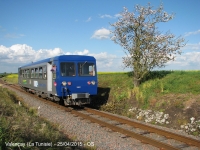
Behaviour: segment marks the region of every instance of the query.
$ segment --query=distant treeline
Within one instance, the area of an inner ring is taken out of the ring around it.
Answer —
[[[5,73],[0,73],[0,78],[4,77],[11,74],[19,74],[17,73],[9,73],[3,72]]]

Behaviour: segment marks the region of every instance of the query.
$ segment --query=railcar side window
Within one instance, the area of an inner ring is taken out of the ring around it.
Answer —
[[[34,78],[34,69],[31,69],[31,78]]]
[[[29,78],[29,69],[26,69],[25,72],[25,78]]]
[[[24,70],[22,70],[22,76],[24,79]]]
[[[26,78],[26,70],[22,70],[24,71],[24,78]]]
[[[24,77],[27,78],[27,70],[24,70]]]
[[[76,75],[75,71],[76,69],[75,68],[75,64],[72,62],[61,62],[60,64],[61,76],[75,76]]]
[[[43,68],[41,67],[39,67],[39,78],[42,78]]]
[[[47,72],[46,66],[43,66],[43,79],[46,79],[47,77],[47,75],[46,70]]]
[[[19,71],[20,77],[22,77],[22,70],[20,68]]]
[[[95,67],[94,63],[89,63],[86,61],[87,62],[79,63],[78,64],[79,76],[95,76],[96,72],[95,74]]]
[[[56,73],[54,71],[52,78],[55,79],[56,79]]]
[[[30,78],[30,69],[28,69],[27,72],[27,78]]]
[[[39,74],[38,68],[35,68],[35,78],[38,78],[38,72]]]

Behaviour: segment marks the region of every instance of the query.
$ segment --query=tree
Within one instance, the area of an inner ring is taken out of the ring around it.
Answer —
[[[163,33],[159,31],[157,25],[162,22],[167,22],[173,18],[175,14],[169,14],[163,10],[163,5],[161,4],[157,9],[153,10],[149,2],[148,5],[145,7],[138,5],[135,6],[135,13],[128,12],[128,9],[124,7],[124,11],[121,13],[121,16],[118,21],[110,25],[114,27],[114,29],[111,33],[111,40],[123,47],[126,55],[126,57],[123,57],[123,62],[125,67],[129,67],[133,69],[133,82],[135,87],[139,86],[141,79],[151,70],[156,67],[163,67],[169,61],[175,59],[175,54],[181,54],[181,47],[185,46],[185,40],[181,36],[177,37],[173,34],[169,32]]]

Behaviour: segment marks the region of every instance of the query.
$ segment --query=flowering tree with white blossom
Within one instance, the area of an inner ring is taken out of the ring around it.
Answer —
[[[124,11],[121,13],[121,16],[118,21],[110,25],[114,27],[114,29],[111,33],[111,39],[116,43],[120,45],[125,49],[126,57],[123,57],[123,62],[125,66],[132,68],[134,72],[133,81],[135,87],[139,86],[141,80],[144,76],[146,74],[151,70],[156,67],[163,67],[169,61],[174,60],[176,54],[181,54],[181,47],[185,46],[185,42],[184,38],[180,37],[175,37],[175,35],[169,32],[163,33],[159,31],[157,25],[162,22],[167,22],[173,18],[175,14],[169,14],[163,10],[163,5],[161,4],[157,9],[153,10],[150,3],[145,7],[137,5],[135,7],[135,12],[128,12],[127,8],[124,7]]]

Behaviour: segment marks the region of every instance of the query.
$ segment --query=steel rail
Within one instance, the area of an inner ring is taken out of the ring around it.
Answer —
[[[103,112],[92,109],[85,107],[84,109],[88,112],[104,117],[114,120],[115,120],[121,123],[130,125],[147,131],[150,132],[165,136],[165,137],[177,140],[185,143],[191,146],[195,146],[200,147],[200,141],[195,139],[194,139],[184,136],[174,133],[157,128],[143,124],[129,120],[121,118],[122,117],[119,117]]]
[[[130,131],[116,126],[105,122],[90,116],[82,113],[78,111],[72,110],[67,110],[76,115],[91,121],[92,122],[94,122],[111,129],[111,130],[122,133],[123,134],[129,136],[142,142],[143,143],[149,144],[153,146],[157,147],[163,150],[178,150],[178,148],[176,148],[168,144],[163,143],[159,141],[146,137],[136,133]]]

